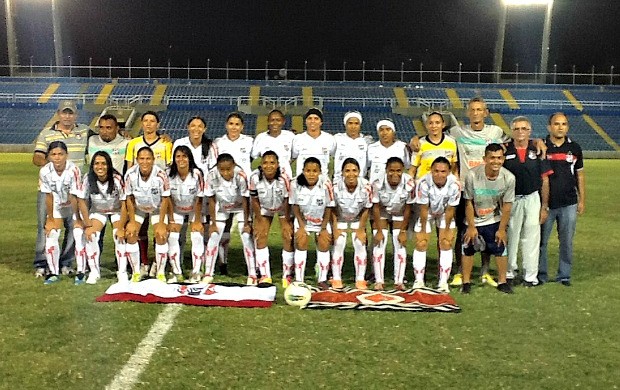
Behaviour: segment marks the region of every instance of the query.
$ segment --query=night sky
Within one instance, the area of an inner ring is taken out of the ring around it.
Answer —
[[[228,60],[231,66],[244,67],[247,59],[251,67],[264,66],[267,59],[272,67],[301,67],[308,60],[308,67],[321,68],[325,59],[329,67],[339,68],[345,60],[348,68],[361,67],[361,61],[365,59],[367,69],[382,67],[398,69],[404,61],[406,69],[418,69],[421,61],[425,68],[438,68],[440,61],[445,68],[456,69],[461,61],[464,69],[475,70],[480,63],[483,69],[491,70],[500,13],[499,0],[317,1],[252,1],[70,0],[55,0],[61,9],[64,56],[71,56],[73,64],[87,64],[90,56],[94,64],[105,65],[111,56],[114,63],[126,65],[130,57],[133,65],[145,65],[150,57],[153,65],[165,65],[170,57],[173,65],[186,66],[188,58],[193,66],[204,66],[208,57],[213,65],[223,66]],[[576,65],[578,71],[589,72],[594,65],[599,72],[608,72],[611,65],[620,66],[620,41],[617,29],[620,19],[620,3],[616,0],[556,0],[554,4],[549,65],[558,64],[558,69],[566,71]],[[20,62],[27,65],[31,57],[34,64],[48,65],[53,54],[52,50],[50,6],[44,1],[12,0],[14,4]],[[544,5],[532,10],[509,8],[504,68],[511,71],[518,62],[521,69],[532,71],[539,62]],[[6,39],[0,39],[0,63],[7,64]],[[5,25],[1,25],[0,36],[6,37]]]

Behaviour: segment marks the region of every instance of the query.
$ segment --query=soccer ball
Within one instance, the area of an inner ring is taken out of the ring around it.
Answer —
[[[311,298],[311,290],[309,286],[302,282],[292,282],[286,289],[284,292],[284,297],[287,304],[294,306],[302,307],[308,304]]]

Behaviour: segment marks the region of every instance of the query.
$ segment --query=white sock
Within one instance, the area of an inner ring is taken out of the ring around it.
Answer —
[[[424,282],[425,273],[426,261],[426,251],[422,251],[414,250],[412,258],[412,262],[414,270],[415,280]]]
[[[227,262],[229,247],[231,236],[230,232],[224,232],[219,234],[221,235],[218,251],[219,261],[224,264],[227,264]],[[218,225],[218,231],[219,229],[219,223]]]
[[[127,271],[126,244],[117,239],[116,236],[117,229],[113,229],[113,239],[115,246],[115,251],[118,268],[118,271],[122,273],[126,273]]]
[[[91,273],[96,273],[98,276],[100,273],[100,263],[99,265],[100,258],[100,254],[99,241],[101,233],[96,231],[92,236],[90,241],[86,241],[86,245],[85,249],[87,254],[88,261],[88,265],[90,269]],[[78,267],[78,274],[79,272],[79,264]]]
[[[52,229],[49,233],[46,238],[45,247],[45,254],[49,270],[52,275],[59,275],[59,258],[60,254],[59,243],[60,229]]]
[[[388,235],[388,229],[382,229],[383,234],[384,238],[378,245],[373,248],[373,265],[376,283],[384,283],[385,252]],[[377,230],[373,230],[373,236],[376,234]]]
[[[295,280],[299,282],[303,282],[305,274],[305,268],[307,257],[307,250],[295,250],[294,256],[295,274]]]
[[[261,249],[256,249],[256,262],[260,272],[263,277],[271,278],[269,253],[269,249],[270,248],[266,247]]]
[[[86,269],[87,260],[86,247],[84,236],[84,230],[81,228],[74,228],[72,233],[74,237],[75,246],[76,272],[79,273],[85,273]]]
[[[245,232],[240,235],[243,246],[244,256],[246,263],[248,274],[248,276],[252,277],[256,277],[256,264],[254,250],[254,245],[253,240],[250,234]]]
[[[181,260],[181,250],[179,241],[180,237],[180,232],[170,232],[168,239],[168,257],[170,261],[171,266],[173,274],[181,274],[180,268]]]
[[[191,232],[190,235],[192,245],[191,249],[193,262],[193,268],[196,268],[196,263],[198,263],[197,267],[199,272],[205,257],[205,251],[204,238],[202,233],[198,232]],[[182,274],[181,263],[179,260],[178,269],[173,271],[177,274]]]
[[[317,262],[319,266],[318,282],[323,282],[327,281],[327,277],[330,265],[330,256],[329,251],[317,251]]]
[[[293,274],[294,262],[294,252],[290,252],[283,250],[282,251],[282,255],[283,275],[283,279]]]
[[[346,232],[344,232],[339,236],[337,237],[334,245],[332,251],[332,275],[334,280],[342,280],[342,271],[344,256],[344,252],[346,244]]]
[[[356,281],[365,281],[365,276],[367,261],[367,250],[365,245],[357,238],[354,232],[352,238],[354,250],[354,259],[355,273]]]
[[[407,261],[406,256],[406,248],[399,243],[398,238],[400,233],[400,229],[393,229],[392,233],[392,237],[394,250],[394,284],[403,284]]]
[[[128,243],[125,245],[126,253],[126,257],[132,269],[132,273],[135,274],[140,273],[140,247],[138,243],[134,243],[132,244]]]
[[[441,250],[439,258],[439,284],[446,283],[448,281],[451,271],[452,262],[453,258],[453,253],[451,249],[449,250]]]
[[[157,268],[157,275],[165,275],[165,268],[167,263],[169,247],[167,243],[165,244],[156,244],[155,247],[156,258]]]

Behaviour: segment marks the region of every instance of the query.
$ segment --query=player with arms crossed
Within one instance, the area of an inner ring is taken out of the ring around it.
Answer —
[[[454,237],[455,223],[454,219],[456,206],[460,203],[461,188],[457,177],[451,173],[452,167],[447,157],[440,156],[435,159],[430,167],[430,171],[420,179],[417,185],[417,194],[415,202],[420,205],[420,215],[415,224],[414,229],[416,236],[416,244],[413,254],[413,264],[415,280],[412,288],[421,288],[425,286],[424,280],[426,265],[426,254],[432,224],[438,229],[439,253],[439,280],[437,289],[442,292],[449,293],[448,280],[450,275],[453,257],[452,247]]]
[[[252,148],[252,159],[260,158],[266,151],[271,151],[275,152],[278,158],[280,168],[290,179],[292,176],[292,170],[290,162],[291,161],[292,145],[295,134],[291,131],[283,130],[286,120],[284,115],[280,110],[274,109],[268,115],[268,131],[256,135]]]
[[[345,159],[352,158],[358,162],[360,174],[363,178],[366,174],[368,169],[367,160],[367,155],[368,147],[373,141],[372,136],[366,136],[360,133],[362,121],[362,116],[360,112],[356,111],[349,111],[344,116],[345,133],[339,133],[334,135],[336,146],[334,157],[334,182],[342,176],[342,167]]]

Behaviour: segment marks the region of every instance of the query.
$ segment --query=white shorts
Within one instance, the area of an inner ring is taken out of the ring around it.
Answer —
[[[446,225],[445,214],[434,216],[429,216],[426,222],[426,227],[425,229],[426,233],[431,233],[432,229],[431,230],[431,225],[433,225],[440,229],[445,229]],[[415,232],[421,232],[422,227],[419,217],[416,221],[414,229]],[[454,219],[453,218],[448,228],[453,229],[456,227]]]
[[[381,210],[380,218],[382,219],[386,219],[388,221],[395,222],[399,222],[404,220],[404,215],[393,215],[389,214],[383,210]]]
[[[102,225],[106,225],[108,219],[108,217],[113,225],[116,222],[120,221],[120,213],[107,214],[95,213],[91,213],[89,216],[90,219],[94,219],[99,221]]]
[[[306,224],[306,232],[309,236],[310,233],[320,233],[321,229],[321,225],[314,225]],[[296,233],[299,229],[299,224],[296,218],[294,221],[294,230]],[[332,231],[331,226],[329,223],[326,227],[326,229],[331,235]]]
[[[228,220],[231,216],[236,216],[238,222],[244,222],[244,214],[243,210],[238,211],[224,212],[217,210],[219,211],[216,211],[215,221],[218,222],[224,222]]]
[[[189,223],[195,222],[194,221],[194,214],[193,212],[188,214],[183,214],[173,213],[173,219],[172,223],[183,225],[184,223],[185,218],[187,215]],[[205,220],[201,220],[202,223]]]
[[[353,222],[339,222],[341,221],[337,222],[337,229],[340,230],[344,230],[348,229],[355,230],[359,229],[360,225],[360,223],[359,221]]]
[[[75,220],[75,218],[73,214],[73,210],[71,206],[70,205],[66,207],[59,207],[58,205],[54,204],[53,206],[53,210],[52,214],[53,218],[57,219],[61,219],[68,218],[73,216]]]
[[[146,217],[149,214],[138,210],[136,210],[135,215],[135,221],[139,223],[141,225],[144,221]],[[150,219],[151,225],[154,225],[160,222],[160,220],[159,211],[157,214],[150,214]],[[167,218],[164,218],[163,224],[164,223],[166,223]]]

